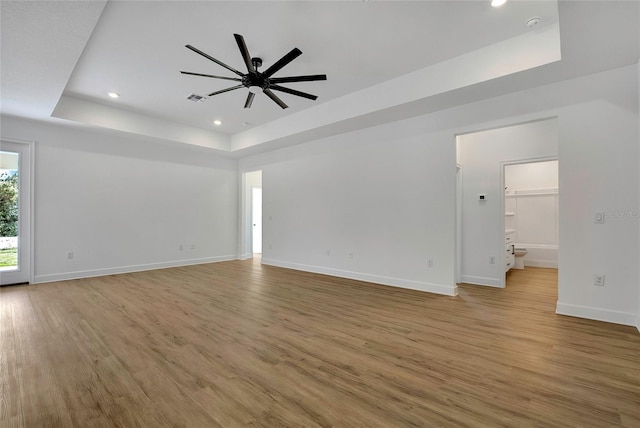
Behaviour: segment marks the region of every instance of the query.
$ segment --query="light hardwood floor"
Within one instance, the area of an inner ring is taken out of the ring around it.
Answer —
[[[529,426],[640,427],[640,333],[634,328],[555,315],[556,270],[529,268],[511,273],[507,290],[461,285],[459,297],[448,297],[269,267],[250,260],[228,262],[29,286],[0,288],[0,427],[182,426],[186,427],[283,426],[403,427],[408,426],[525,427]]]

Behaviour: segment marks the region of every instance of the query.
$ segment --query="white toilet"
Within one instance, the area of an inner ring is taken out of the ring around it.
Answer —
[[[515,248],[514,250],[515,260],[513,268],[516,269],[523,269],[525,268],[524,261],[524,256],[528,253],[527,249],[523,248]]]

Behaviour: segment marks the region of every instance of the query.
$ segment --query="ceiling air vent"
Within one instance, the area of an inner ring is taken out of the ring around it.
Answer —
[[[186,98],[191,101],[198,102],[206,100],[207,98],[204,96],[199,95],[195,94],[191,94]]]

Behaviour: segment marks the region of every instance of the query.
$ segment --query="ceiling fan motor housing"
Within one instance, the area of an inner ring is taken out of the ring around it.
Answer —
[[[266,78],[260,73],[256,70],[255,72],[249,72],[242,77],[242,83],[246,88],[255,87],[259,87],[264,90],[269,87],[270,83],[268,78]],[[255,68],[259,66],[255,60],[256,58],[252,59]]]

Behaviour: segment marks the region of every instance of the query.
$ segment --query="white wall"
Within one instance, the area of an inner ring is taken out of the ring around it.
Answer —
[[[263,168],[264,194],[264,257],[268,263],[444,292],[454,291],[455,187],[455,135],[557,116],[560,168],[560,259],[558,312],[635,325],[638,312],[638,237],[640,233],[637,218],[612,221],[599,229],[593,222],[594,213],[612,207],[638,207],[639,183],[637,65],[610,71],[499,97],[398,122],[383,125],[240,160],[240,167],[245,171]],[[591,284],[595,272],[607,274],[607,286],[597,288]],[[434,268],[426,268],[427,258],[434,258]],[[354,250],[354,259],[344,256]],[[499,197],[490,193],[491,202]]]
[[[554,189],[558,189],[558,161],[549,161],[545,162],[539,162],[510,165],[505,166],[505,180],[506,192],[529,190]]]
[[[249,170],[259,165],[263,172],[263,263],[447,294],[456,294],[453,272],[454,241],[451,236],[455,223],[455,153],[451,135],[425,132],[426,125],[418,119],[354,132],[242,160],[240,168]],[[433,259],[433,267],[427,267],[428,258]]]
[[[640,332],[640,279],[638,284],[639,290],[638,295],[639,299],[638,303],[637,322],[637,327]],[[638,95],[638,101],[640,104],[640,60],[637,65],[638,73],[637,79]],[[638,110],[638,123],[640,129],[640,107]],[[640,130],[639,134],[638,143],[640,147]],[[640,215],[640,204],[638,207],[638,212]],[[638,265],[640,265],[640,258],[638,261]],[[639,246],[640,244],[640,235],[639,237]],[[639,10],[639,18],[640,16],[640,8]],[[640,168],[638,171],[640,172]],[[640,189],[640,183],[639,186]],[[640,176],[639,179],[640,181]],[[640,202],[640,197],[639,200]]]
[[[235,259],[237,255],[238,182],[237,177],[237,161],[218,158],[199,151],[173,147],[159,142],[2,117],[2,138],[35,141],[35,281],[39,282],[213,261]],[[73,252],[73,259],[67,259],[68,252]]]
[[[638,247],[639,219],[635,217],[616,218],[603,224],[594,224],[595,213],[634,210],[638,205],[638,117],[637,72],[630,67],[592,76],[593,86],[585,88],[582,101],[571,108],[562,108],[560,120],[560,240],[558,312],[635,325],[638,311]],[[605,287],[593,286],[594,274],[603,274],[607,277]],[[615,81],[607,83],[600,80],[608,76]]]

